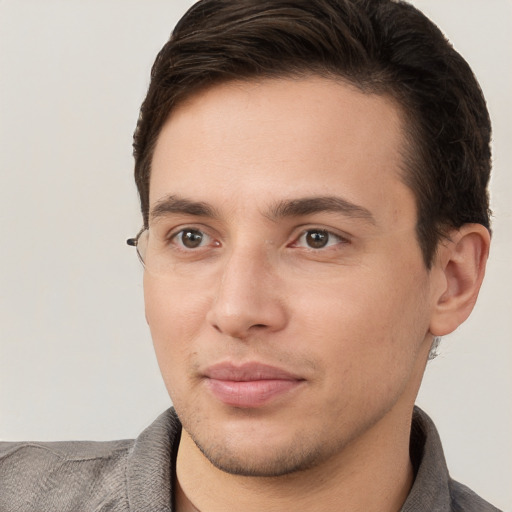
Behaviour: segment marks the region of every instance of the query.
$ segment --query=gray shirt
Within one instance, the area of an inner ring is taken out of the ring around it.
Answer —
[[[90,512],[126,512],[173,512],[173,491],[176,453],[180,438],[181,426],[173,408],[160,415],[136,440],[102,442],[0,443],[0,512]],[[448,472],[439,436],[431,419],[419,409],[415,407],[411,439],[411,457],[416,473],[414,484],[401,512],[500,512],[496,508],[484,501],[468,488],[452,480]]]

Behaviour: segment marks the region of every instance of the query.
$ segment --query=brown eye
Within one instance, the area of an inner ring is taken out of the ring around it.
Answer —
[[[310,229],[303,232],[293,244],[294,247],[301,247],[309,249],[319,250],[333,246],[348,243],[346,239],[330,231],[322,229]]]
[[[319,230],[311,230],[305,233],[305,241],[307,245],[311,248],[316,249],[320,249],[324,247],[328,244],[330,236],[327,231]]]
[[[186,229],[179,232],[176,237],[186,249],[193,249],[197,248],[201,246],[205,237],[205,236],[201,231],[193,229]]]

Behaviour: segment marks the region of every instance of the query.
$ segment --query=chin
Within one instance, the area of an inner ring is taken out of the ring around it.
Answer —
[[[229,443],[227,447],[226,443],[211,442],[210,438],[208,442],[202,443],[190,435],[199,449],[212,465],[223,472],[234,475],[252,477],[262,477],[273,478],[288,475],[309,469],[315,466],[327,456],[318,448],[305,446],[300,441],[277,445],[273,443],[264,442],[238,443]]]
[[[229,474],[254,477],[275,477],[287,475],[312,468],[332,455],[333,450],[322,441],[323,435],[317,435],[305,424],[301,425],[299,421],[278,415],[270,418],[260,410],[233,410],[229,418],[223,417],[188,417],[186,413],[182,419],[183,427],[190,438],[208,461],[218,469]]]

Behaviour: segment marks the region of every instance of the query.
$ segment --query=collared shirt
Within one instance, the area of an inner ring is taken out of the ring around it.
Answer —
[[[169,409],[153,422],[137,439],[107,442],[0,443],[0,512],[40,512],[44,511],[89,512],[172,512],[176,454],[181,432],[181,425],[173,409]],[[416,475],[413,487],[400,512],[500,512],[496,508],[484,501],[469,489],[451,479],[448,472],[439,436],[431,419],[419,409],[415,408],[410,442],[411,456]]]

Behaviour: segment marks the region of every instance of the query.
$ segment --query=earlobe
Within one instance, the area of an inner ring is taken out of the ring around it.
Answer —
[[[443,285],[436,292],[430,326],[430,332],[435,336],[441,336],[451,333],[468,318],[476,302],[483,279],[489,251],[490,239],[489,231],[482,224],[465,224],[460,228],[449,233],[447,240],[440,243],[434,271],[441,273]]]

